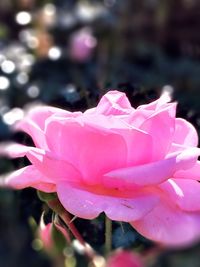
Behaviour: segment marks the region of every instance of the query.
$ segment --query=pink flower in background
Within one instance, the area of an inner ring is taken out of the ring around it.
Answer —
[[[117,91],[111,91],[103,96],[96,108],[88,110],[84,113],[78,112],[69,112],[51,107],[40,107],[32,109],[24,119],[16,125],[16,129],[24,131],[32,137],[36,147],[31,147],[15,144],[4,146],[1,152],[13,158],[25,156],[29,159],[31,165],[14,172],[7,177],[5,181],[6,185],[18,189],[33,187],[45,192],[56,192],[60,201],[69,212],[79,217],[87,219],[93,219],[103,212],[112,220],[129,222],[141,234],[150,239],[169,246],[184,246],[200,239],[200,185],[198,181],[200,177],[200,163],[197,161],[200,151],[197,147],[198,139],[196,131],[192,125],[184,119],[176,118],[176,103],[167,103],[167,99],[164,94],[157,100],[149,104],[140,106],[136,110],[131,106],[125,94]]]
[[[134,253],[130,251],[120,251],[116,252],[112,255],[108,259],[106,267],[122,267],[124,266],[129,267],[142,267],[144,266],[143,263],[138,254]]]
[[[49,252],[52,252],[53,249],[56,244],[54,239],[53,234],[54,231],[58,231],[63,237],[66,241],[66,242],[70,243],[71,242],[69,233],[67,232],[65,228],[64,228],[58,223],[57,222],[45,224],[42,216],[39,228],[38,229],[38,236],[41,240],[43,244],[44,249]]]
[[[87,60],[91,57],[93,50],[95,47],[97,43],[97,41],[95,37],[93,36],[90,28],[84,28],[72,34],[70,41],[70,54],[71,58],[79,62],[83,62]]]
[[[42,241],[44,247],[47,251],[51,251],[53,248],[53,246],[52,231],[53,224],[51,223],[46,224],[48,225],[40,225],[39,232],[39,237]]]

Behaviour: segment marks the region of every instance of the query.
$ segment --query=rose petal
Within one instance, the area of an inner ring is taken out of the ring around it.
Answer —
[[[37,183],[39,184],[35,184],[30,187],[32,187],[38,190],[48,193],[56,192],[56,188],[55,184],[51,183]]]
[[[173,176],[175,178],[187,179],[200,180],[200,161],[197,161],[195,165],[187,170],[180,170],[176,172],[175,173]]]
[[[121,131],[122,136],[123,136],[127,146],[127,162],[128,166],[132,166],[145,164],[151,162],[153,159],[152,150],[153,146],[152,137],[148,134],[140,131],[136,129],[132,129],[128,131]]]
[[[9,175],[4,178],[4,182],[3,185],[17,189],[23,189],[27,187],[32,187],[36,188],[45,192],[55,192],[55,185],[52,180],[45,176],[37,170],[34,166],[30,165],[31,166],[28,166],[13,172]]]
[[[16,143],[5,143],[0,145],[0,154],[1,156],[5,156],[11,158],[13,158],[24,157],[29,150],[33,148],[34,147],[30,147]]]
[[[45,175],[49,177],[55,181],[57,181],[65,179],[68,181],[74,181],[78,182],[81,180],[81,176],[78,170],[71,164],[65,161],[58,158],[50,153],[41,151],[42,150],[34,149],[29,151],[26,155],[31,162],[31,163],[35,165],[37,169],[43,173]]]
[[[153,142],[153,159],[156,161],[164,158],[169,150],[173,138],[175,123],[175,115],[176,105],[174,104],[170,105],[166,108],[161,110],[154,114],[143,123],[140,127],[141,130],[145,131],[150,135],[152,136]]]
[[[57,190],[58,196],[63,206],[71,213],[81,218],[90,219],[96,218],[101,212],[105,212],[108,217],[113,220],[126,221],[136,220],[136,219],[140,218],[149,212],[154,207],[158,200],[158,197],[150,193],[145,195],[137,196],[131,199],[115,197],[103,195],[98,195],[90,192],[84,189],[79,189],[69,185],[70,184],[65,182],[61,182],[57,184]]]
[[[192,180],[174,179],[169,179],[169,180],[165,182],[159,186],[164,192],[165,193],[167,193],[168,198],[172,199],[181,209],[188,211],[200,211],[200,183],[197,181]]]
[[[30,135],[33,140],[34,144],[38,147],[48,150],[48,147],[46,143],[46,138],[44,133],[45,123],[48,118],[54,114],[61,114],[66,116],[71,113],[61,109],[48,106],[38,106],[33,108],[27,113],[27,114],[25,118],[19,122],[13,127],[15,131],[23,131]]]
[[[15,131],[23,131],[30,135],[36,147],[43,148],[43,149],[48,150],[48,146],[46,142],[46,138],[43,130],[33,121],[27,118],[19,122],[14,128]]]
[[[129,123],[130,123],[136,127],[140,128],[140,127],[147,119],[161,111],[166,109],[171,110],[171,116],[173,117],[175,116],[174,109],[175,104],[173,103],[167,103],[170,101],[169,94],[163,93],[159,99],[148,104],[138,106],[136,110],[133,113],[129,114]]]
[[[31,124],[29,128],[29,123],[32,124],[34,124],[43,131],[45,127],[45,123],[48,117],[49,118],[51,115],[56,114],[64,114],[67,116],[69,112],[62,109],[57,108],[48,106],[37,106],[30,109],[30,110],[27,114],[24,120],[20,121],[16,126],[17,129],[22,130],[26,132],[26,130],[28,134],[31,134]]]
[[[3,155],[8,156],[12,158],[27,156],[27,157],[34,166],[44,175],[56,181],[65,179],[69,181],[79,181],[81,180],[81,176],[78,170],[70,163],[61,159],[57,155],[47,151],[38,148],[25,146],[20,144],[12,143],[14,144],[4,145],[0,147],[0,154]]]
[[[134,127],[138,129],[140,129],[140,126],[149,118],[150,118],[153,112],[150,110],[144,110],[136,109],[135,111],[128,116],[127,115],[127,120],[125,117],[124,120],[126,119],[128,124],[132,125],[132,127]]]
[[[168,246],[181,247],[186,246],[192,244],[198,240],[200,236],[199,226],[200,222],[200,212],[196,213],[190,213],[184,212],[176,208],[169,205],[163,201],[158,204],[155,208],[140,220],[134,221],[130,223],[139,233],[152,240]]]
[[[71,120],[58,120],[57,119],[49,121],[46,131],[48,145],[53,153],[58,153],[61,157],[66,159],[67,162],[71,162],[80,172],[85,182],[89,184],[95,184],[100,183],[100,181],[102,174],[110,170],[111,170],[117,166],[121,167],[126,166],[127,156],[127,149],[126,144],[122,136],[114,133],[106,133],[99,131],[95,131],[91,128],[82,126],[79,122]],[[54,138],[57,138],[57,142],[54,142]]]
[[[133,127],[127,123],[124,119],[124,116],[117,116],[119,117],[113,116],[106,116],[102,114],[95,114],[95,116],[90,114],[87,114],[76,119],[77,123],[78,123],[84,127],[86,128],[90,128],[92,130],[96,132],[101,132],[106,134],[109,133],[115,133],[120,134],[120,130],[121,131],[125,130],[130,131]],[[137,130],[144,133],[145,132],[138,129]]]
[[[179,118],[178,117],[175,121],[175,131],[173,141],[174,143],[184,145],[191,146],[195,146],[195,148],[198,144],[198,136],[197,132],[193,126],[193,125],[186,121],[186,120]]]
[[[160,98],[152,102],[147,104],[141,105],[136,109],[139,110],[144,110],[159,111],[157,110],[161,109],[159,110],[164,109],[168,106],[171,105],[173,105],[173,103],[169,103],[169,104],[167,103],[171,101],[171,97],[170,99],[169,94],[163,93],[160,97]]]
[[[117,91],[110,91],[102,97],[100,101],[95,110],[96,114],[97,113],[103,114],[107,116],[111,115],[115,115],[130,114],[130,112],[133,112],[134,110],[125,94]]]
[[[185,150],[188,149],[188,146],[186,146],[178,144],[172,143],[168,153],[169,154],[177,152],[180,152]]]
[[[94,120],[94,116],[88,115],[82,118],[83,123],[85,128],[88,127],[92,130],[96,131],[97,133],[101,132],[102,133],[109,134],[113,133],[118,135],[122,137],[126,143],[127,151],[127,166],[139,164],[144,164],[152,161],[152,137],[144,131],[137,129],[125,122],[122,118],[114,116],[107,117],[101,114],[95,115],[96,120]],[[148,151],[147,149],[148,146]]]
[[[104,175],[104,184],[109,187],[117,184],[122,186],[120,187],[128,188],[133,185],[133,186],[138,185],[152,185],[164,182],[166,180],[172,177],[175,172],[181,169],[185,169],[190,168],[194,165],[200,152],[200,149],[195,148],[191,148],[176,154],[169,155],[169,158],[160,161],[154,162],[147,164],[114,170]]]

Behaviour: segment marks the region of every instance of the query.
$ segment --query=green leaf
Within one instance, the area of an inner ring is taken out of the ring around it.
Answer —
[[[47,193],[37,190],[37,192],[38,196],[41,201],[48,202],[52,200],[57,199],[57,194],[55,193]]]

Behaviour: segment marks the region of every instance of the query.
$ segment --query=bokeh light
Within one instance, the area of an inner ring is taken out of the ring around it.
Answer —
[[[30,23],[32,21],[32,17],[30,13],[25,11],[20,11],[22,12],[17,13],[16,18],[16,22],[21,25],[26,25]]]

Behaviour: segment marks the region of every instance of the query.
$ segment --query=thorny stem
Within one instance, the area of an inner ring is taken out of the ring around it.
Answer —
[[[50,208],[60,216],[60,217],[69,228],[71,232],[78,241],[84,246],[85,250],[85,255],[92,261],[96,253],[95,252],[92,248],[89,248],[81,235],[73,223],[73,220],[68,212],[67,212],[57,198],[52,200],[49,200],[47,203]]]
[[[60,217],[66,224],[67,225],[74,236],[83,246],[86,246],[86,244],[80,233],[78,231],[74,224],[73,225],[72,219],[68,212],[64,209],[59,201],[60,200],[55,199],[47,202],[48,206],[60,216]]]
[[[106,215],[105,218],[105,253],[107,254],[111,251],[112,247],[112,222]]]

